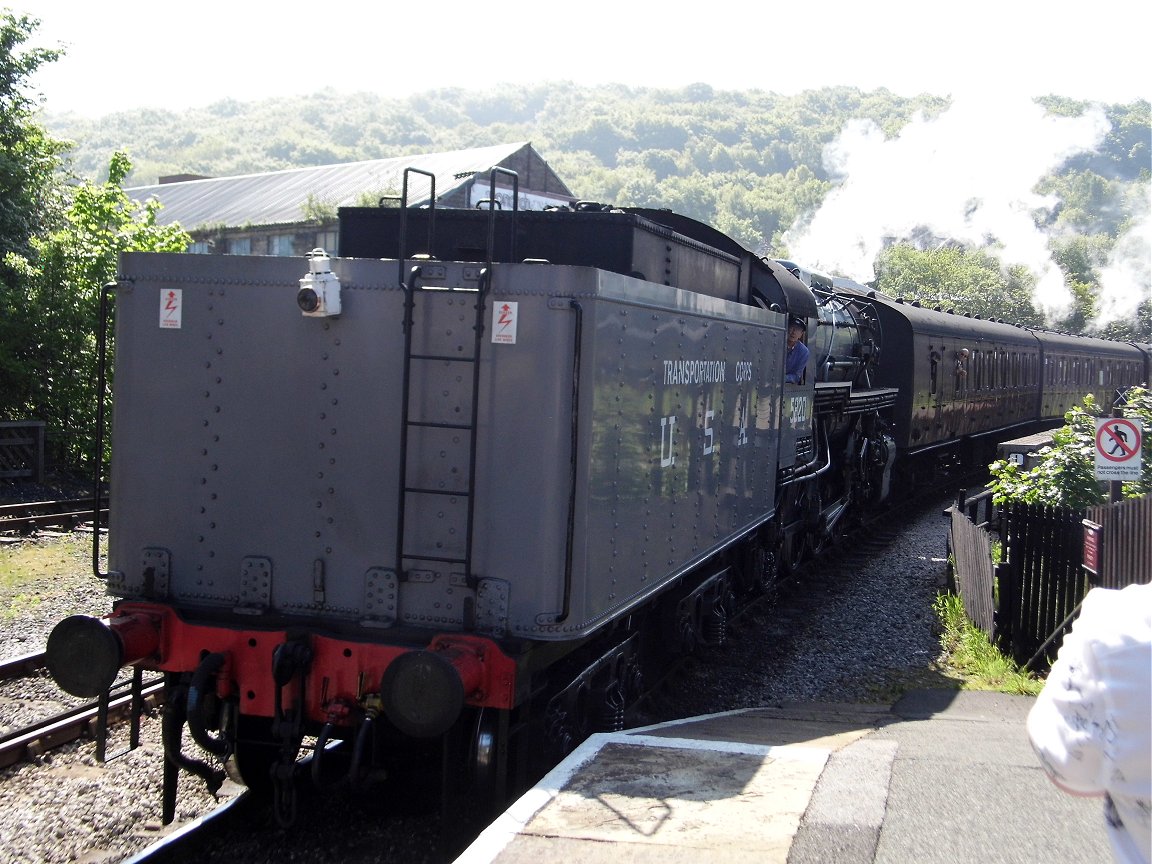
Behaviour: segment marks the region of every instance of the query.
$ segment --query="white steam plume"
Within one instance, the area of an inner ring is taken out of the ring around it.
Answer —
[[[1118,238],[1112,249],[1107,265],[1100,270],[1100,295],[1098,299],[1096,317],[1091,324],[1098,329],[1111,322],[1133,318],[1140,303],[1152,299],[1152,216],[1152,185],[1141,199],[1141,212],[1136,215],[1130,228]]]
[[[1034,212],[1053,208],[1057,201],[1032,191],[1039,180],[1074,154],[1095,150],[1110,127],[1101,110],[1092,110],[1077,118],[1050,116],[1029,97],[958,95],[944,113],[930,121],[918,115],[891,140],[870,120],[851,120],[837,141],[825,149],[825,168],[842,180],[807,226],[789,231],[784,237],[791,258],[812,267],[866,282],[876,278],[872,263],[885,244],[926,234],[983,248],[998,257],[1004,266],[1024,265],[1037,277],[1036,304],[1050,320],[1068,309],[1071,300],[1062,274],[1048,251],[1048,236],[1037,227]]]

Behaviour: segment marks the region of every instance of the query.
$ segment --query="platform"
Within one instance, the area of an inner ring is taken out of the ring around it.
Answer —
[[[1068,796],[1049,783],[1029,746],[1023,725],[1033,699],[992,693],[927,690],[910,693],[894,705],[791,704],[688,719],[624,732],[594,735],[496,820],[457,860],[457,864],[535,864],[540,861],[716,864],[723,862],[861,862],[1014,862],[1109,862],[1101,800]]]

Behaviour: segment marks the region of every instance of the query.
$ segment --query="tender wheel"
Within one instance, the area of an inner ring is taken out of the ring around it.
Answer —
[[[450,843],[462,842],[491,821],[505,807],[509,789],[509,729],[507,712],[490,709],[466,709],[465,715],[445,738],[445,773],[442,779],[442,818],[460,832],[460,838],[454,838]]]
[[[271,734],[271,718],[240,716],[237,721],[235,748],[233,753],[226,763],[226,768],[231,779],[248,787],[252,793],[260,797],[270,797],[272,790],[271,768],[279,759],[280,747]]]
[[[500,726],[496,711],[491,709],[480,709],[477,713],[473,731],[468,760],[468,769],[470,773],[470,785],[483,792],[497,789],[501,785],[500,748]]]

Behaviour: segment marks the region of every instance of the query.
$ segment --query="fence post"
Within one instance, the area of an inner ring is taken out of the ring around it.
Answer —
[[[997,601],[995,613],[996,631],[996,640],[1000,649],[1011,654],[1015,654],[1018,628],[1017,621],[1019,614],[1019,586],[1014,578],[1011,563],[1001,562],[994,566],[995,582],[997,589]]]

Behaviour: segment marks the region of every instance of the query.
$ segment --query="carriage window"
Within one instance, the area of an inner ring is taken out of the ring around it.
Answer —
[[[958,397],[965,395],[968,389],[968,384],[969,366],[971,362],[971,352],[966,349],[957,349],[954,367],[954,395]]]
[[[940,353],[934,350],[930,350],[930,395],[935,396],[938,391],[938,381]]]

